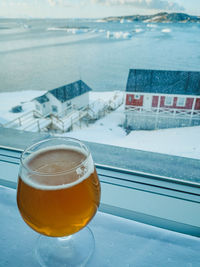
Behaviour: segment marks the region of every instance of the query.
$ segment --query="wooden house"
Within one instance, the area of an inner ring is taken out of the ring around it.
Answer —
[[[125,127],[132,129],[152,129],[167,128],[200,125],[200,72],[194,71],[176,71],[156,70],[134,69],[130,69],[126,89],[125,114],[126,114]]]
[[[36,110],[40,112],[43,116],[46,116],[50,114],[55,114],[61,116],[61,117],[66,115],[66,113],[72,109],[76,109],[77,110],[87,106],[89,103],[89,93],[92,89],[86,84],[81,80],[74,82],[67,85],[56,88],[57,89],[49,90],[48,92],[41,96],[37,97],[34,99]]]

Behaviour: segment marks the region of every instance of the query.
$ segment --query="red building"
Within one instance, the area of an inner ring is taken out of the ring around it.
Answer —
[[[127,128],[134,129],[146,129],[167,128],[200,125],[200,72],[176,71],[152,70],[130,69],[126,89],[126,98],[125,107],[126,119],[125,123]]]

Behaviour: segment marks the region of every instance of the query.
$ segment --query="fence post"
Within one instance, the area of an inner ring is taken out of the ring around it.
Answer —
[[[190,127],[192,124],[193,117],[195,109],[196,102],[196,98],[194,96],[193,100],[191,114],[189,124]]]
[[[157,107],[156,112],[155,126],[155,129],[157,129],[158,123],[159,109],[159,107]]]
[[[81,119],[80,110],[79,113],[79,126],[81,129]]]
[[[22,126],[22,122],[20,117],[18,118],[19,122],[19,126]]]
[[[71,117],[71,130],[73,130],[73,119]]]
[[[38,131],[40,132],[41,131],[40,127],[39,120],[37,120]]]

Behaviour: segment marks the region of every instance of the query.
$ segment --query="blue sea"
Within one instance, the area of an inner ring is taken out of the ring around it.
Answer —
[[[125,90],[129,68],[174,70],[187,70],[200,71],[200,24],[192,23],[145,23],[121,21],[123,23],[117,22],[102,22],[97,20],[81,19],[22,19],[0,19],[0,92],[16,91],[23,90],[49,90],[72,82],[81,79],[85,82],[95,91],[100,91]]]

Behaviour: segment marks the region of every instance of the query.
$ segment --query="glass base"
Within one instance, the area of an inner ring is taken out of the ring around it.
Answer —
[[[36,255],[39,262],[41,266],[48,267],[78,267],[82,267],[86,265],[92,255],[94,251],[95,246],[95,242],[93,234],[89,227],[85,227],[80,231],[70,236],[58,238],[49,237],[41,235],[38,239],[36,250]]]

